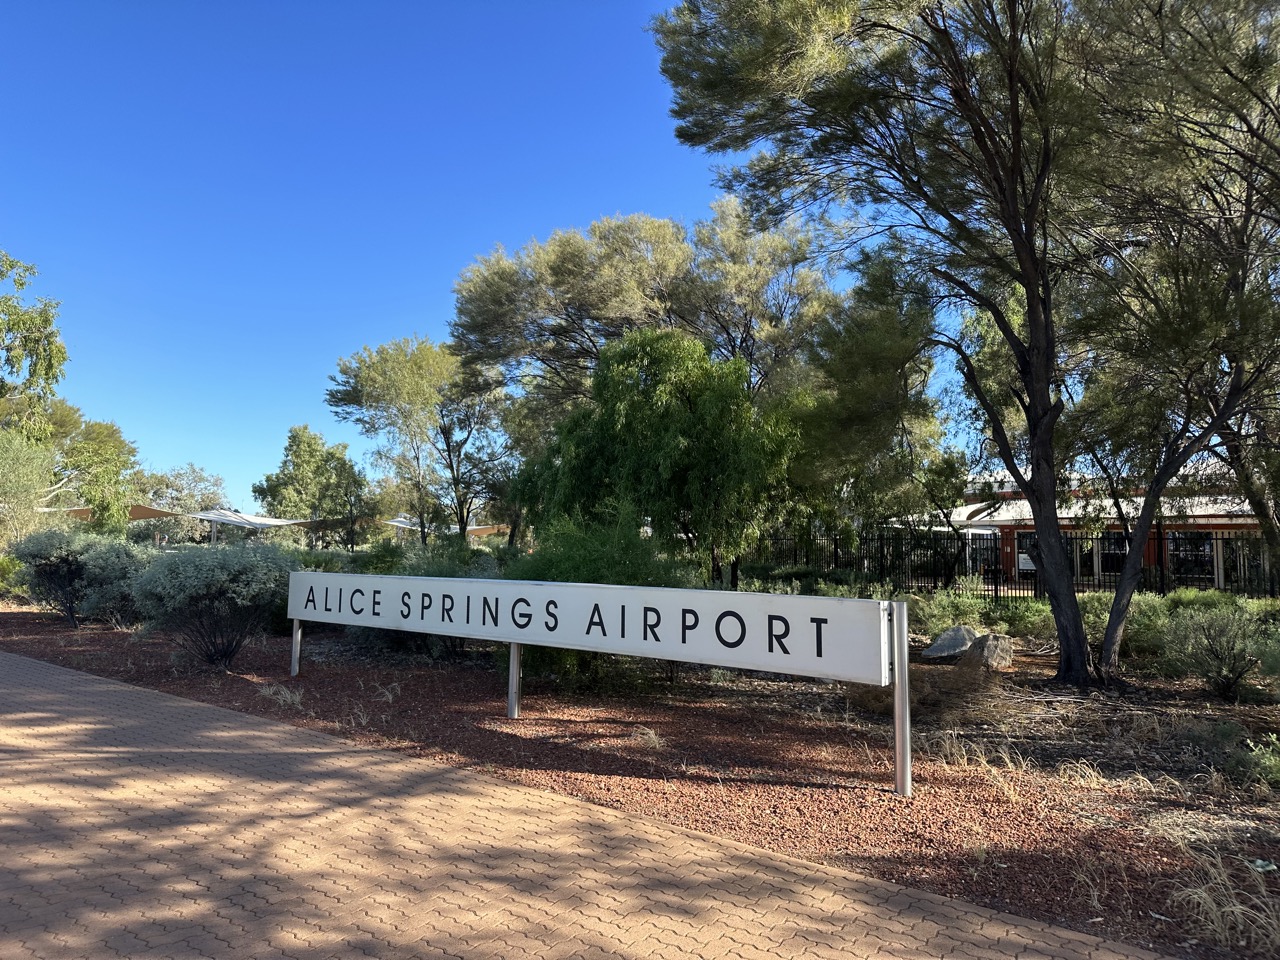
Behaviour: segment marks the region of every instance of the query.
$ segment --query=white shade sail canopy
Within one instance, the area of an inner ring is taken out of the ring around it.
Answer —
[[[216,509],[188,514],[186,516],[210,521],[214,523],[222,523],[259,530],[269,529],[282,526],[299,525],[311,525],[315,521],[281,519],[244,514],[234,510],[222,509]]]

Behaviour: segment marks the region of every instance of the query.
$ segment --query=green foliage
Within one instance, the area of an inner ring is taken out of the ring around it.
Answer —
[[[284,546],[281,549],[288,558],[292,569],[328,573],[351,573],[349,556],[345,552]]]
[[[154,557],[154,553],[120,539],[102,538],[93,541],[84,554],[84,571],[83,598],[80,609],[84,618],[104,621],[119,627],[133,626],[140,620],[133,596],[132,585]]]
[[[1043,643],[1049,643],[1056,639],[1057,630],[1048,601],[1026,598],[1018,598],[1001,602],[996,609],[999,615],[1006,624],[1008,633],[1013,636],[1031,639]]]
[[[736,198],[716,202],[712,220],[697,223],[691,234],[679,224],[642,215],[601,219],[584,231],[560,231],[511,255],[500,249],[467,269],[456,284],[457,314],[450,331],[469,372],[519,385],[545,419],[559,420],[567,408],[590,395],[590,379],[601,350],[633,330],[674,327],[704,343],[715,360],[741,358],[748,363],[752,395],[785,390],[803,345],[818,318],[826,314],[837,299],[814,255],[819,231],[796,222],[761,231]]]
[[[58,303],[45,298],[37,298],[34,303],[27,302],[21,294],[36,273],[34,266],[19,261],[0,250],[0,282],[13,289],[0,293],[0,427],[16,429],[34,439],[41,438],[46,431],[42,409],[63,373],[67,352],[56,326]]]
[[[1165,671],[1174,675],[1193,675],[1202,678],[1213,693],[1226,700],[1235,701],[1239,699],[1244,682],[1265,663],[1271,668],[1280,662],[1280,627],[1262,621],[1240,604],[1231,607],[1181,608],[1170,617],[1167,642],[1161,665]]]
[[[0,548],[30,533],[39,525],[41,516],[36,509],[47,497],[53,483],[54,467],[54,452],[50,444],[33,441],[22,430],[0,427],[0,532]]]
[[[120,429],[115,423],[83,420],[78,409],[65,405],[78,421],[76,430],[61,442],[58,463],[58,475],[67,479],[79,503],[92,511],[88,526],[94,532],[124,535],[128,523],[128,506],[136,494],[132,476],[138,467],[136,447],[124,438]]]
[[[171,632],[176,643],[200,661],[225,670],[246,642],[261,634],[287,593],[289,564],[283,552],[264,544],[250,547],[187,549],[161,554],[135,582],[134,595],[137,608],[148,628]]]
[[[433,539],[426,544],[415,544],[405,549],[405,558],[394,572],[409,576],[487,579],[497,577],[497,564],[493,557],[485,551],[472,548],[455,537]]]
[[[1102,644],[1113,600],[1112,594],[1105,592],[1090,592],[1078,595],[1077,601],[1081,612],[1087,639],[1095,645]]]
[[[841,305],[818,323],[808,354],[815,377],[812,403],[800,413],[807,448],[794,473],[806,488],[839,489],[845,512],[863,526],[897,522],[906,517],[936,516],[961,503],[968,475],[968,464],[962,453],[944,445],[937,401],[928,390],[934,362],[926,341],[934,325],[934,300],[926,283],[906,271],[901,249],[891,246],[863,256],[856,266],[858,282]]]
[[[1247,762],[1255,778],[1273,788],[1280,788],[1280,737],[1275,733],[1270,733],[1260,737],[1257,741],[1251,740],[1245,741],[1248,758]]]
[[[757,412],[747,391],[747,367],[743,361],[713,362],[699,342],[674,331],[638,330],[604,349],[592,386],[593,404],[578,411],[556,430],[556,438],[542,460],[529,466],[539,505],[534,523],[559,515],[580,514],[589,519],[609,498],[637,504],[656,537],[671,547],[689,548],[709,562],[713,580],[718,578],[721,562],[739,557],[758,536],[794,451],[794,433],[783,419]]]
[[[1159,657],[1163,651],[1169,624],[1169,606],[1167,599],[1151,593],[1137,593],[1132,597],[1125,622],[1124,642],[1121,651],[1121,656],[1142,661],[1150,661]]]
[[[911,611],[918,619],[913,628],[932,637],[953,626],[967,625],[980,630],[989,611],[989,605],[979,578],[958,578],[952,587],[939,590],[927,597]]]
[[[690,587],[695,585],[697,575],[688,565],[674,558],[664,543],[643,535],[641,518],[633,507],[613,504],[611,516],[602,516],[590,521],[572,517],[560,517],[539,528],[536,546],[532,552],[508,564],[506,575],[510,579],[668,587]]]
[[[505,573],[508,579],[667,587],[692,587],[697,576],[689,566],[673,559],[660,542],[642,534],[640,517],[632,507],[614,505],[610,522],[561,517],[538,529],[537,544],[532,553],[510,562]],[[523,666],[529,676],[554,677],[558,683],[570,689],[604,689],[633,680],[641,669],[628,658],[613,657],[596,652],[564,650],[540,646],[529,646],[524,649]]]
[[[11,553],[22,565],[20,581],[34,601],[59,613],[73,626],[78,626],[78,617],[85,590],[85,555],[92,543],[92,539],[83,534],[66,532],[61,530],[44,530],[29,535],[12,546]]]
[[[138,471],[132,480],[141,502],[156,508],[184,514],[230,507],[221,477],[207,472],[192,462],[182,467],[162,473]],[[141,543],[159,543],[166,537],[169,544],[176,545],[207,541],[211,524],[188,516],[175,516],[129,523],[128,534],[131,540]]]
[[[137,622],[131,590],[132,583],[149,562],[150,554],[120,539],[81,532],[46,530],[31,535],[13,546],[13,558],[21,562],[20,581],[34,600],[59,612],[75,626],[82,619],[96,619],[123,626]]]
[[[310,544],[324,548],[340,545],[352,550],[364,538],[367,527],[374,517],[367,476],[349,459],[346,444],[326,445],[322,436],[304,425],[290,428],[280,469],[252,486],[253,495],[271,515],[285,519],[299,519],[315,521],[309,528],[283,528],[279,535],[296,540],[305,537]]]
[[[399,572],[405,563],[408,553],[405,547],[391,539],[384,539],[375,542],[365,550],[355,553],[351,558],[351,571],[355,573],[374,574],[391,574]]]
[[[1131,598],[1125,622],[1124,640],[1120,652],[1123,657],[1146,659],[1159,658],[1164,648],[1164,638],[1167,630],[1170,605],[1168,599],[1154,594],[1136,593]],[[1078,599],[1087,637],[1092,643],[1100,647],[1104,638],[1114,598],[1112,593],[1104,591],[1081,594]]]
[[[1163,600],[1170,615],[1186,609],[1198,610],[1235,609],[1241,604],[1239,598],[1227,592],[1215,590],[1206,590],[1190,587],[1181,587],[1167,594]]]
[[[468,384],[461,378],[459,361],[449,348],[413,336],[362,350],[338,361],[338,375],[329,377],[334,386],[326,392],[326,401],[339,419],[357,424],[362,434],[380,441],[374,455],[391,472],[399,498],[398,508],[424,521],[440,509],[458,529],[461,540],[483,495],[490,469],[504,456],[496,431],[500,396],[482,383]]]
[[[0,597],[4,597],[17,591],[20,587],[20,579],[21,563],[16,557],[6,554],[0,554]]]

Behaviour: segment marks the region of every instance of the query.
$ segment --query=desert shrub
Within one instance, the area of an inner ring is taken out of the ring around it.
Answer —
[[[1121,656],[1147,661],[1155,660],[1163,654],[1169,622],[1169,610],[1164,598],[1152,593],[1136,593],[1132,598],[1126,619]]]
[[[487,549],[471,547],[455,536],[433,540],[425,545],[418,543],[399,545],[391,543],[389,548],[371,549],[372,562],[357,561],[361,564],[360,572],[422,577],[492,579],[499,576],[497,560]],[[363,645],[422,653],[434,659],[454,659],[463,655],[466,648],[466,639],[457,637],[359,626],[351,626],[344,631],[350,640]]]
[[[1211,691],[1225,700],[1238,700],[1244,680],[1265,665],[1270,673],[1280,667],[1280,627],[1264,622],[1240,604],[1229,607],[1183,607],[1170,617],[1165,650],[1158,664],[1166,674],[1176,676],[1194,675],[1203,679]]]
[[[1165,607],[1170,614],[1186,609],[1234,609],[1240,606],[1240,599],[1227,592],[1215,590],[1205,590],[1189,587],[1181,587],[1167,594],[1164,598]]]
[[[857,599],[898,600],[909,602],[912,598],[897,593],[893,585],[886,581],[861,580],[850,578],[818,580],[812,594],[823,597],[831,597]],[[920,598],[915,598],[918,603]]]
[[[749,577],[739,579],[739,589],[743,592],[788,596],[803,595],[803,585],[800,581],[792,580],[778,580],[774,579],[764,580]]]
[[[671,557],[658,542],[641,534],[642,525],[633,511],[620,508],[611,523],[589,523],[565,517],[540,526],[535,551],[507,565],[506,576],[511,579],[666,587],[693,587],[697,576],[692,567]],[[526,676],[554,678],[559,686],[569,689],[600,689],[625,685],[643,674],[643,668],[628,658],[587,651],[578,651],[539,646],[525,646],[521,663]]]
[[[1024,598],[1017,598],[1000,603],[996,610],[1006,623],[1008,633],[1014,636],[1027,638],[1043,643],[1048,643],[1056,640],[1057,630],[1051,609],[1047,600]]]
[[[459,578],[490,578],[496,576],[497,564],[493,557],[484,550],[475,550],[455,536],[430,541],[427,545],[415,544],[406,548],[404,559],[394,572],[400,575],[430,577]]]
[[[395,574],[406,560],[408,550],[401,544],[389,539],[374,542],[367,550],[352,555],[350,565],[353,572],[365,574]]]
[[[940,589],[924,599],[912,612],[919,620],[911,625],[918,632],[934,636],[953,626],[966,625],[981,629],[989,606],[980,578],[974,577],[961,577],[951,587]]]
[[[84,569],[83,595],[80,611],[84,618],[104,621],[119,627],[132,626],[138,622],[139,618],[132,591],[133,583],[150,562],[154,552],[124,540],[102,539],[91,544],[83,555]]]
[[[511,579],[666,587],[693,587],[696,582],[696,573],[691,566],[673,557],[658,541],[642,535],[640,521],[631,511],[621,510],[612,523],[597,524],[562,517],[539,528],[537,545],[533,552],[508,565],[506,576]]]
[[[1280,600],[1273,598],[1242,598],[1239,602],[1254,616],[1261,622],[1268,623],[1280,623]]]
[[[1273,788],[1280,788],[1280,738],[1274,732],[1261,737],[1257,741],[1247,740],[1245,745],[1247,753],[1247,765],[1254,778]]]
[[[8,554],[0,554],[0,597],[16,593],[20,589],[19,574],[22,565],[16,557]]]
[[[1091,592],[1078,595],[1077,600],[1082,618],[1086,636],[1091,643],[1098,645],[1102,644],[1113,600],[1113,594],[1109,592]]]
[[[86,534],[47,529],[30,534],[12,546],[12,555],[23,565],[20,574],[22,584],[35,602],[59,613],[73,626],[78,626],[80,611],[85,589],[85,554],[93,544],[94,538]]]
[[[278,547],[290,562],[292,569],[328,573],[344,573],[351,572],[351,554],[344,551],[313,549],[281,543]]]
[[[162,554],[138,577],[133,591],[137,608],[148,627],[170,631],[178,645],[203,663],[226,669],[245,643],[262,632],[287,592],[289,561],[281,551],[267,544],[249,547],[188,549]]]
[[[1126,618],[1120,656],[1154,659],[1162,653],[1168,621],[1168,612],[1164,599],[1157,595],[1139,592],[1132,596]],[[1033,637],[1044,642],[1050,642],[1056,638],[1057,633],[1050,606],[1046,600],[1020,600],[1006,602],[999,608],[1009,623],[1009,633],[1020,636]],[[1086,635],[1092,644],[1099,647],[1104,639],[1114,597],[1114,593],[1103,591],[1079,594],[1077,598]]]

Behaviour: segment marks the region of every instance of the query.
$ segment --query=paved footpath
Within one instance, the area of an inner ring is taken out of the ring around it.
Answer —
[[[793,859],[474,774],[353,745],[334,738],[0,652],[0,960],[128,957],[238,960],[441,957],[564,960],[595,958],[848,958],[1131,960],[1155,954]]]

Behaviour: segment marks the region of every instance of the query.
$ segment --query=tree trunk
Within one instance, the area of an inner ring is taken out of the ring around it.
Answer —
[[[1057,507],[1057,482],[1053,467],[1050,437],[1042,437],[1040,456],[1033,459],[1032,471],[1024,490],[1031,510],[1036,534],[1036,545],[1032,554],[1040,581],[1051,607],[1058,633],[1059,647],[1059,663],[1055,680],[1083,688],[1089,685],[1093,677],[1093,660],[1086,636],[1078,603],[1068,550],[1060,528]],[[1033,450],[1038,446],[1032,437]]]
[[[1066,545],[1057,521],[1056,511],[1037,510],[1033,505],[1037,541],[1033,558],[1057,626],[1059,645],[1059,664],[1055,680],[1081,687],[1088,687],[1093,675],[1093,659],[1084,630]]]
[[[1141,580],[1143,554],[1149,533],[1150,521],[1145,522],[1141,517],[1134,530],[1109,613],[1101,655],[1096,666],[1097,675],[1104,685],[1112,685],[1119,680],[1119,652],[1123,639],[1128,610],[1133,596]]]
[[[507,544],[508,548],[514,548],[518,541],[523,519],[523,509],[514,509],[508,516],[508,522],[509,528]]]
[[[1223,435],[1226,440],[1224,457],[1259,524],[1260,530],[1271,558],[1280,558],[1280,518],[1277,514],[1275,499],[1270,493],[1266,479],[1254,471],[1237,432],[1224,430]]]

